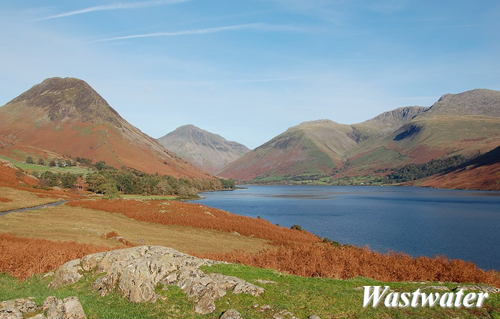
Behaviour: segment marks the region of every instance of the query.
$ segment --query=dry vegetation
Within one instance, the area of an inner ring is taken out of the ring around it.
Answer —
[[[111,250],[112,248],[103,246],[99,246],[88,244],[83,244],[72,242],[55,242],[43,239],[25,238],[17,237],[11,234],[0,234],[0,268],[0,272],[7,272],[20,279],[26,278],[38,273],[45,273],[53,270],[65,262],[82,257],[88,254]]]
[[[97,210],[103,210],[107,212],[121,214],[135,220],[166,225],[173,225],[186,226],[205,229],[209,229],[231,233],[235,232],[244,236],[250,236],[268,240],[276,244],[291,242],[313,243],[319,241],[318,237],[310,233],[296,231],[283,227],[279,227],[265,220],[236,215],[222,210],[208,207],[203,205],[179,202],[157,201],[115,200],[106,200],[100,199],[91,201],[87,200],[74,201],[66,204],[70,206],[77,206]]]
[[[167,225],[181,225],[214,229],[227,232],[237,232],[243,235],[257,237],[269,240],[276,246],[254,253],[242,251],[226,253],[216,253],[196,254],[202,257],[241,263],[253,266],[276,269],[285,272],[305,276],[339,278],[343,279],[361,276],[373,278],[384,281],[442,281],[465,282],[481,282],[500,287],[500,274],[495,271],[485,271],[477,268],[475,264],[457,260],[451,260],[444,257],[429,258],[425,257],[414,258],[406,254],[396,253],[381,254],[368,249],[349,246],[338,247],[324,243],[316,236],[305,231],[293,230],[276,226],[264,220],[235,215],[221,210],[207,207],[202,205],[176,202],[146,202],[117,200],[113,201],[98,200],[94,201],[73,201],[71,205],[103,210],[124,215],[134,219]]]
[[[451,260],[444,257],[421,257],[415,258],[403,253],[390,253],[382,254],[368,249],[349,246],[335,247],[328,244],[309,244],[291,243],[280,246],[276,249],[266,249],[256,254],[244,252],[198,254],[200,257],[239,263],[262,268],[271,268],[287,273],[312,277],[324,277],[342,279],[347,279],[360,276],[372,278],[383,281],[430,281],[453,282],[465,282],[486,283],[500,288],[500,273],[493,271],[486,271],[478,268],[475,264],[461,260]]]
[[[0,233],[11,233],[17,236],[42,238],[54,241],[71,241],[110,247],[125,246],[112,237],[121,237],[135,245],[157,245],[169,247],[185,252],[207,253],[212,252],[230,252],[238,249],[253,252],[257,252],[268,246],[266,240],[217,231],[183,226],[167,226],[153,223],[138,221],[119,214],[114,214],[103,211],[94,210],[77,207],[69,207],[65,205],[4,215],[0,219]],[[111,236],[113,231],[120,235]],[[107,240],[105,234],[109,234]]]

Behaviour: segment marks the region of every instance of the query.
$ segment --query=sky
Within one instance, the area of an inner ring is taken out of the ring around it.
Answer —
[[[308,120],[327,119],[346,124],[358,123],[398,107],[415,105],[430,106],[445,93],[458,93],[477,88],[500,90],[500,1],[494,0],[352,0],[155,0],[133,1],[1,0],[0,5],[0,106],[5,104],[34,85],[49,77],[75,77],[86,81],[128,121],[150,136],[158,138],[183,125],[192,124],[253,149],[291,127]]]

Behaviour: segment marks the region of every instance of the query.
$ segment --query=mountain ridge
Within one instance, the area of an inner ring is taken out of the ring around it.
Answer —
[[[461,154],[468,156],[478,152],[487,152],[498,146],[500,137],[500,91],[477,89],[457,94],[447,94],[430,107],[403,107],[383,113],[367,121],[351,125],[340,124],[330,120],[323,120],[304,122],[287,130],[230,164],[221,171],[221,176],[248,181],[264,182],[290,180],[296,181],[308,180],[307,175],[314,179],[320,176],[338,179],[350,176],[378,175],[389,170],[413,163],[418,164],[425,163],[433,159]],[[330,127],[323,131],[321,135],[336,139],[343,147],[337,147],[334,152],[327,152],[330,148],[327,143],[309,132],[321,131],[321,127],[325,128],[325,123],[330,123]],[[293,133],[303,139],[296,138],[292,148],[285,146],[284,137]],[[309,148],[305,144],[316,146],[312,158],[296,150]],[[324,164],[330,162],[322,167],[316,165],[317,171],[306,170],[308,166],[320,160]],[[284,167],[283,162],[296,163]],[[303,136],[308,137],[306,143]]]

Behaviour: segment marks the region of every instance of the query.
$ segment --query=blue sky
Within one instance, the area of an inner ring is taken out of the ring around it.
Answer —
[[[192,124],[254,148],[301,121],[327,118],[345,124],[360,122],[397,107],[411,105],[429,106],[445,93],[457,93],[476,88],[500,89],[500,1],[425,0],[234,0],[50,1],[3,0],[0,4],[0,31],[2,44],[0,52],[0,106],[46,78],[55,76],[81,78],[92,86],[127,120],[149,135],[158,138],[182,125]]]

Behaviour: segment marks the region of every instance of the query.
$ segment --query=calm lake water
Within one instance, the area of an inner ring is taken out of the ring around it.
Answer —
[[[424,255],[429,256],[441,255],[475,262],[480,268],[500,270],[500,192],[446,190],[410,187],[347,187],[313,186],[248,186],[248,188],[229,192],[208,192],[203,194],[206,198],[195,202],[243,215],[255,217],[259,216],[272,222],[288,227],[295,224],[321,237],[326,237],[344,244],[363,246],[367,245],[372,249],[382,252],[389,250],[407,253],[414,256]]]

